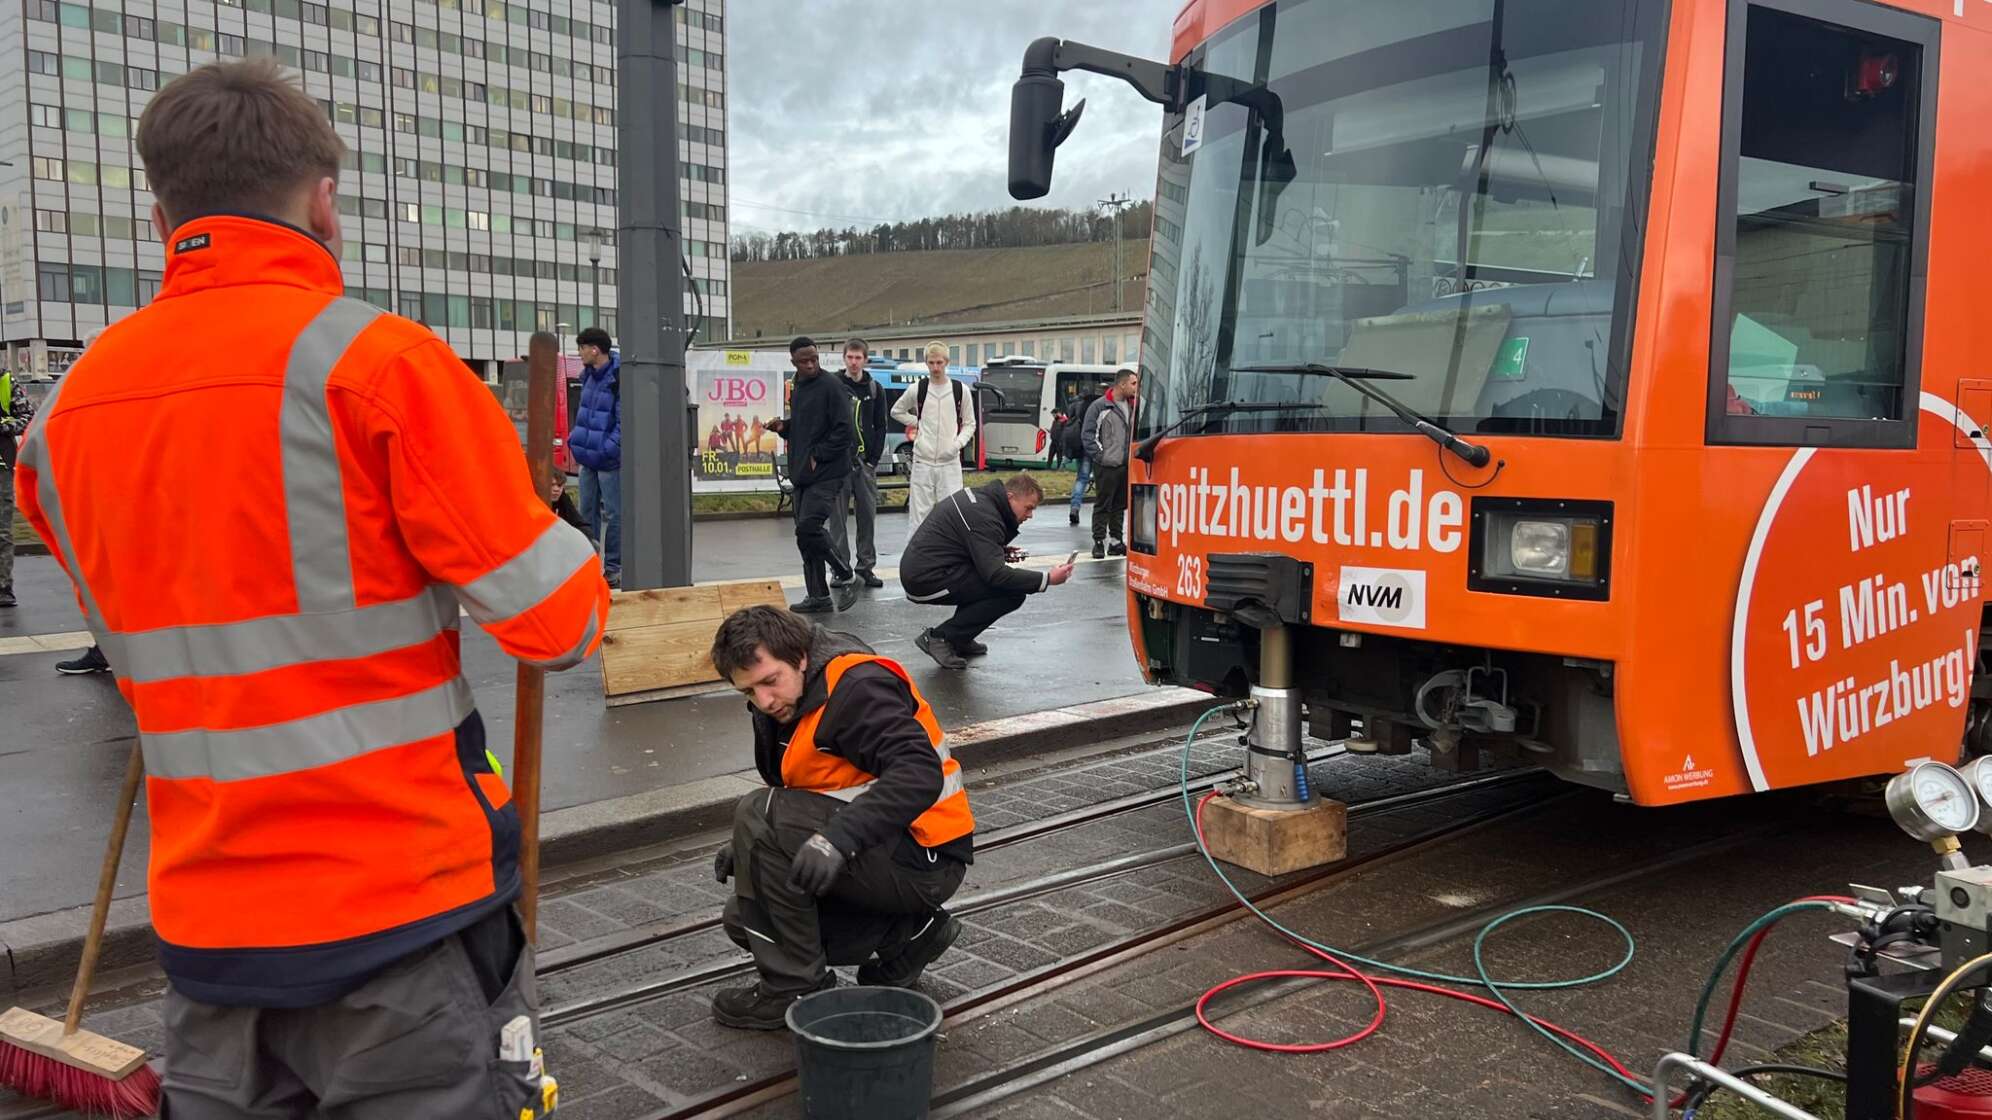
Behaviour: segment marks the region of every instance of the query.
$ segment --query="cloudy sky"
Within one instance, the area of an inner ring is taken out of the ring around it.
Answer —
[[[736,233],[868,224],[1011,205],[1005,172],[1010,91],[1029,41],[1049,35],[1152,58],[1164,58],[1177,0],[730,0],[727,10],[732,226]],[[1115,192],[1141,198],[1152,196],[1162,111],[1119,81],[1083,73],[1065,74],[1067,108],[1083,97],[1088,105],[1078,131],[1059,151],[1053,190],[1042,204],[1084,207]]]

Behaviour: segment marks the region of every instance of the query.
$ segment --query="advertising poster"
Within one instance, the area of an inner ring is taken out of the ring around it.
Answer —
[[[784,415],[784,384],[791,367],[786,354],[733,351],[694,351],[687,354],[687,370],[697,408],[697,452],[694,465],[694,489],[702,491],[775,491],[775,458],[783,449],[781,439],[765,425]]]

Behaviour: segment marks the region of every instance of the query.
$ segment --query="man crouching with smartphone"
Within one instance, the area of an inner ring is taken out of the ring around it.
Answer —
[[[999,619],[1023,606],[1026,596],[1066,582],[1073,571],[1072,559],[1045,572],[1014,567],[1009,562],[1022,556],[1009,546],[1044,497],[1039,483],[1027,473],[996,481],[975,489],[961,489],[939,503],[915,532],[901,561],[900,578],[911,602],[957,607],[949,621],[924,631],[916,639],[916,645],[944,669],[965,669],[968,658],[989,652],[976,638]]]

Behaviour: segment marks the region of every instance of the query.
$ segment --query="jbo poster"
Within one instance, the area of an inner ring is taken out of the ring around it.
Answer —
[[[784,414],[782,387],[790,366],[785,355],[733,350],[688,352],[687,365],[698,410],[695,478],[701,490],[776,490],[775,457],[782,450],[780,438],[766,425]]]

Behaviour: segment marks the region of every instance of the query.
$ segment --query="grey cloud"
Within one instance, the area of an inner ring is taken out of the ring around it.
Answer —
[[[1025,46],[1035,38],[1053,35],[1152,58],[1165,56],[1177,0],[1090,0],[1078,4],[1039,0],[732,0],[728,7],[728,80],[732,215],[735,229],[784,230],[865,224],[1010,205],[1005,174],[1009,95]],[[1057,180],[1046,205],[1086,206],[1112,192],[1152,195],[1161,112],[1118,81],[1085,74],[1067,74],[1067,106],[1084,97],[1089,103],[1080,129],[1059,154]]]

